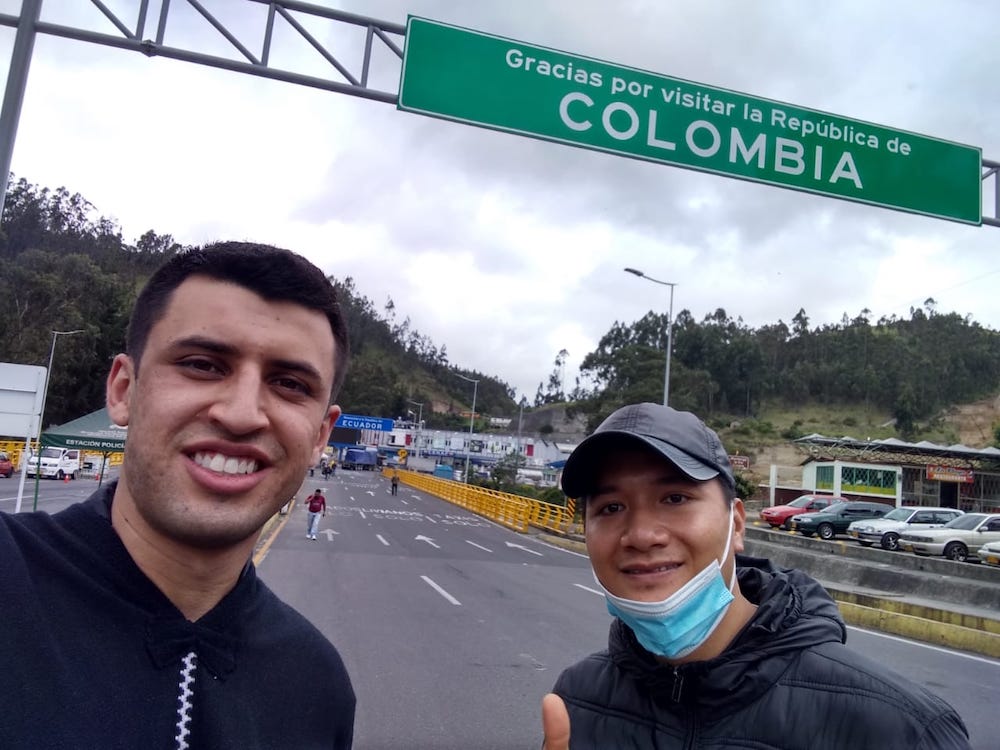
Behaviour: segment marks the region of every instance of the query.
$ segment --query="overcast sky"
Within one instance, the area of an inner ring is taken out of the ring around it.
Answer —
[[[698,320],[720,307],[754,327],[791,319],[803,307],[814,327],[871,309],[873,317],[901,316],[933,297],[939,312],[954,312],[1000,329],[1000,228],[971,226],[596,152],[401,112],[387,104],[52,36],[38,36],[12,162],[13,173],[39,185],[79,192],[120,224],[129,242],[150,228],[190,245],[218,239],[243,239],[278,244],[303,253],[335,277],[349,277],[379,308],[391,296],[398,314],[448,352],[451,363],[499,377],[531,399],[561,349],[569,350],[565,387],[572,388],[578,364],[616,320],[631,323],[650,310],[667,311],[669,290],[622,272],[627,265],[675,284],[674,312],[686,309]],[[439,0],[312,0],[401,25],[410,13],[618,64],[982,148],[984,158],[1000,160],[999,4],[992,0],[842,2],[674,0],[670,2],[569,0],[450,2]],[[166,43],[232,56],[225,43],[183,0],[174,0]],[[247,0],[202,0],[252,51],[260,50],[266,6]],[[115,33],[90,0],[43,0],[42,20]],[[300,73],[319,74],[330,66],[284,30],[275,37],[272,61]],[[359,76],[358,33],[307,18],[302,22]],[[380,52],[372,85],[396,93],[400,65]],[[15,34],[7,26],[0,29],[0,68],[5,78]],[[104,0],[131,27],[139,0]],[[152,0],[146,36],[153,37],[160,2]],[[0,13],[17,14],[20,0],[0,0]],[[988,216],[995,198],[990,184],[984,193]]]

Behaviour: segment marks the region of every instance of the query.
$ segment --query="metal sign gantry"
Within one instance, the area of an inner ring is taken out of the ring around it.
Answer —
[[[175,59],[393,104],[397,102],[397,93],[370,88],[369,83],[373,55],[380,47],[401,61],[405,25],[387,22],[295,0],[247,0],[243,2],[267,6],[258,46],[253,51],[221,20],[198,0],[178,0],[194,10],[233,50],[233,58],[204,53],[188,45],[167,43],[168,22],[172,8],[171,0],[161,0],[154,38],[147,38],[147,25],[150,15],[150,0],[139,0],[134,22],[126,23],[100,0],[90,0],[91,9],[102,15],[118,33],[104,33],[77,26],[62,25],[39,20],[43,0],[23,0],[19,16],[0,14],[0,25],[15,27],[17,31],[0,118],[0,198],[6,195],[14,142],[35,38],[38,33],[109,46],[153,56]],[[330,66],[329,76],[310,75],[275,66],[271,61],[273,40],[277,24],[283,24],[315,50]],[[350,67],[302,24],[305,18],[325,19],[336,25],[364,31],[363,51],[360,62]]]
[[[242,0],[266,8],[257,46],[252,51],[227,24],[206,8],[202,0],[173,0],[194,10],[231,48],[233,57],[207,53],[183,44],[168,44],[166,40],[172,0],[160,0],[154,38],[147,38],[147,22],[150,17],[151,0],[138,0],[134,22],[127,24],[101,0],[88,0],[91,8],[113,26],[116,33],[104,33],[81,27],[57,24],[40,20],[42,0],[22,0],[20,15],[0,14],[0,25],[17,28],[0,117],[0,206],[6,193],[15,138],[35,37],[39,33],[115,47],[149,56],[165,57],[398,105],[400,93],[372,88],[369,83],[375,50],[386,50],[396,60],[402,61],[407,26],[388,22],[296,0]],[[272,44],[278,24],[288,28],[329,64],[329,75],[314,75],[276,66],[271,61]],[[306,28],[307,19],[322,19],[335,25],[362,31],[364,36],[361,58],[352,68],[343,62],[343,55],[335,53]],[[982,211],[982,224],[1000,227],[1000,162],[982,159],[981,188],[992,184],[993,206]]]

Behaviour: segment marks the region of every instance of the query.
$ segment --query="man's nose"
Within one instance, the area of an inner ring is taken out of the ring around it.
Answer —
[[[209,411],[210,418],[232,434],[239,435],[251,433],[267,426],[268,418],[265,408],[265,392],[266,386],[260,374],[251,368],[236,373],[221,384],[217,397]]]
[[[670,530],[662,517],[655,511],[641,507],[630,510],[622,538],[622,545],[639,549],[645,549],[653,547],[666,545],[670,539]]]

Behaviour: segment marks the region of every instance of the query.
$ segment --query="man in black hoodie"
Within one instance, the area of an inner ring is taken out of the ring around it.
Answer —
[[[282,602],[257,577],[250,557],[264,523],[299,489],[309,466],[316,464],[340,412],[334,401],[348,366],[347,328],[332,285],[320,269],[289,250],[245,243],[222,243],[177,254],[154,273],[138,298],[129,325],[125,352],[114,357],[105,389],[109,417],[128,428],[121,478],[60,513],[0,514],[0,705],[0,747],[9,750],[44,748],[71,750],[157,748],[267,750],[278,748],[349,750],[352,743],[356,697],[340,654],[306,619]]]
[[[799,571],[775,569],[767,560],[742,557],[746,510],[737,496],[728,456],[717,435],[692,414],[648,403],[627,406],[613,413],[569,457],[562,476],[565,493],[584,502],[586,543],[597,583],[603,589],[612,621],[608,650],[594,654],[564,671],[542,703],[545,750],[751,747],[760,750],[840,750],[848,748],[968,749],[966,727],[952,708],[928,691],[862,658],[845,647],[846,631],[835,604],[817,582]]]

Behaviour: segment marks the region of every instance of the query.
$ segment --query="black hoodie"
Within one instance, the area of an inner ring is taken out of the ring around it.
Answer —
[[[83,502],[58,513],[0,514],[0,614],[0,747],[4,750],[133,750],[200,749],[347,750],[352,744],[355,696],[340,655],[319,631],[279,599],[259,580],[249,562],[234,588],[213,609],[196,622],[190,623],[134,563],[109,522],[114,487],[111,483]]]
[[[846,630],[836,605],[819,583],[800,571],[775,569],[766,559],[738,556],[738,579],[743,596],[758,606],[754,616],[720,656],[706,661],[685,663],[676,667],[663,664],[641,646],[630,629],[617,618],[612,623],[607,650],[592,655],[563,672],[553,690],[564,699],[571,719],[571,750],[707,748],[752,748],[756,750],[841,750],[869,748],[920,750],[957,750],[969,747],[967,733],[959,716],[944,701],[902,677],[867,660],[845,646]]]

